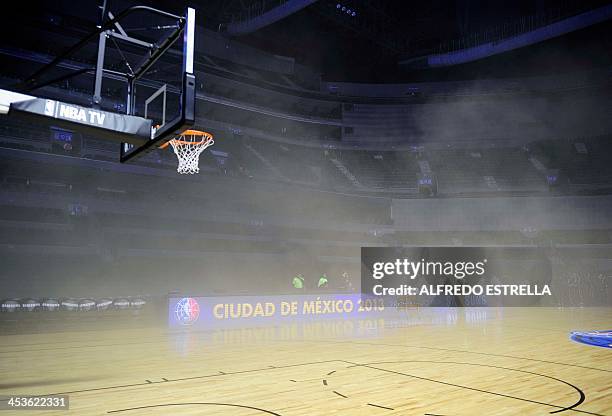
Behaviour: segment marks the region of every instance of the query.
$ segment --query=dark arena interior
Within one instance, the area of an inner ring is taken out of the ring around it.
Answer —
[[[375,0],[24,0],[3,5],[0,51],[0,415],[47,415],[384,416],[612,415],[612,2],[597,0],[433,0],[427,1]]]

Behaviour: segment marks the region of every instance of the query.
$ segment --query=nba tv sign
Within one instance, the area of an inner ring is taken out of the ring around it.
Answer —
[[[33,117],[49,119],[54,119],[56,123],[60,122],[68,128],[78,130],[80,125],[82,132],[101,134],[107,134],[107,137],[117,140],[125,140],[129,142],[150,141],[152,121],[144,118],[130,115],[115,113],[50,99],[36,98],[27,100],[11,103],[10,112],[29,118]]]
[[[103,126],[106,115],[104,112],[64,103],[59,102],[52,100],[46,100],[45,107],[45,113],[47,116],[65,119],[70,121],[87,123],[92,125]]]

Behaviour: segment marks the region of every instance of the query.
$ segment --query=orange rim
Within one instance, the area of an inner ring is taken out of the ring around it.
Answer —
[[[204,143],[213,139],[213,135],[207,132],[196,130],[186,130],[176,136],[177,138],[173,139],[175,144],[182,145],[196,145]],[[197,142],[192,141],[182,140],[186,136],[199,137],[203,138]],[[159,146],[160,149],[164,149],[169,146],[170,142],[169,141]]]

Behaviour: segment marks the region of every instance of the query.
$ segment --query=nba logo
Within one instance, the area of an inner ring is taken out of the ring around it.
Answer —
[[[45,115],[48,116],[52,116],[52,118],[55,114],[55,106],[56,102],[53,100],[46,100],[45,105]]]
[[[177,302],[175,309],[175,314],[176,318],[180,324],[185,325],[190,325],[197,321],[199,314],[200,310],[198,302],[192,298],[183,298]]]

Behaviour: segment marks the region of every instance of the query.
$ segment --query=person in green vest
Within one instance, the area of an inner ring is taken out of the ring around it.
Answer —
[[[300,289],[300,290],[304,289],[304,278],[302,274],[300,273],[293,278],[292,283],[293,287],[296,289]]]
[[[320,277],[317,286],[318,289],[324,288],[327,288],[329,283],[326,273],[323,273]]]

